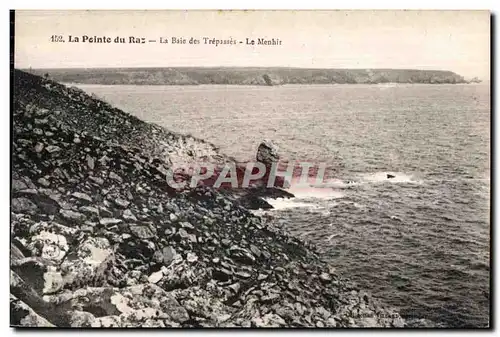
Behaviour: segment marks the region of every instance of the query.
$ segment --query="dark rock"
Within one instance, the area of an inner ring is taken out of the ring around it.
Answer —
[[[11,204],[11,208],[13,212],[22,213],[35,214],[38,208],[36,204],[35,204],[29,199],[22,197],[18,198],[12,199]]]
[[[255,261],[255,257],[248,251],[247,250],[237,246],[232,246],[230,249],[230,253],[231,257],[233,260],[244,264],[249,265],[253,264]]]
[[[14,327],[33,327],[37,328],[44,327],[56,327],[44,318],[39,315],[32,309],[22,301],[11,295],[10,300],[10,325]]]
[[[122,176],[121,178],[118,174],[117,174],[113,172],[110,172],[109,174],[109,178],[121,183],[122,182],[123,182]]]
[[[123,211],[123,215],[122,215],[124,219],[129,220],[137,221],[137,219],[130,209],[127,209]]]
[[[256,160],[263,163],[267,166],[275,162],[278,162],[280,158],[279,154],[279,150],[278,146],[271,141],[269,140],[265,140],[259,145],[256,156]]]
[[[217,268],[213,270],[212,275],[213,278],[220,281],[227,281],[232,278],[231,277],[233,273],[231,271],[224,268]]]
[[[76,192],[75,192],[71,195],[78,199],[83,200],[88,202],[92,202],[92,198],[88,195],[84,193]]]
[[[30,286],[33,291],[39,294],[42,294],[45,287],[45,283],[44,276],[47,270],[47,266],[40,261],[35,259],[27,258],[22,260],[16,261],[16,263],[11,266],[12,270]]]
[[[20,260],[26,257],[25,255],[20,248],[19,248],[12,242],[10,246],[10,256],[11,262],[16,262],[14,261]],[[16,241],[18,242],[17,239]]]
[[[50,183],[46,178],[42,177],[38,179],[37,182],[41,185],[45,187],[49,187],[50,185]]]
[[[395,175],[389,174],[387,174],[387,178],[390,179],[395,178]]]
[[[258,258],[260,257],[262,253],[261,252],[255,245],[250,245],[250,249],[253,254]]]
[[[110,226],[122,223],[123,222],[121,219],[111,218],[101,218],[99,221],[100,224],[104,226]],[[101,212],[102,214],[102,210],[101,208]]]
[[[88,214],[99,215],[99,211],[96,207],[90,206],[81,206],[79,209],[80,211]]]
[[[237,276],[241,278],[242,278],[246,279],[251,277],[251,274],[247,272],[243,271],[238,271],[234,274]]]
[[[104,180],[103,179],[98,177],[91,176],[88,178],[94,182],[99,185],[103,185],[104,184]]]
[[[175,256],[176,256],[176,252],[174,248],[170,246],[166,247],[164,247],[161,251],[157,251],[158,255],[157,261],[162,264],[166,266],[169,266],[172,262],[173,261]]]
[[[88,166],[90,170],[94,170],[95,166],[95,158],[89,155],[86,156],[87,166]]]
[[[53,153],[58,152],[62,149],[59,147],[54,145],[50,145],[46,147],[45,146],[45,150],[50,153]]]
[[[180,222],[179,224],[182,228],[193,229],[194,229],[194,226],[188,222]]]
[[[271,86],[273,86],[273,82],[269,75],[267,74],[265,74],[262,76],[266,84],[266,85]]]
[[[151,229],[147,226],[135,225],[130,225],[129,228],[131,233],[135,236],[142,239],[149,239],[153,237],[155,235],[154,234]]]
[[[70,210],[62,209],[61,208],[60,213],[61,215],[64,219],[72,221],[83,221],[87,218],[86,217],[84,214]]]
[[[242,206],[248,209],[255,210],[261,209],[264,210],[273,209],[273,206],[266,201],[260,197],[255,196],[250,194],[248,194],[243,196],[238,199],[238,201],[241,205]]]
[[[130,202],[120,198],[116,198],[114,201],[114,203],[118,206],[122,208],[127,208],[130,204]]]
[[[268,275],[263,274],[259,274],[257,278],[258,281],[260,281],[264,280],[268,278]]]
[[[13,191],[18,191],[22,190],[27,189],[29,188],[27,184],[24,182],[20,180],[16,179],[12,179],[11,186]]]
[[[182,228],[181,227],[178,231],[178,234],[181,239],[184,239],[189,238],[189,234]]]
[[[271,255],[270,253],[266,251],[262,251],[262,256],[263,254],[264,258],[268,260],[271,259]]]
[[[189,315],[185,309],[179,304],[177,300],[170,295],[166,294],[164,299],[160,302],[160,306],[165,313],[167,313],[170,318],[175,322],[181,323],[185,322],[189,319]]]
[[[44,144],[42,143],[37,143],[35,146],[34,150],[37,154],[38,153],[42,152],[44,148]]]
[[[111,218],[113,215],[113,213],[105,207],[99,206],[98,208],[101,216],[107,218]],[[115,220],[112,222],[119,223],[121,222],[115,222],[119,220],[120,219],[114,219]],[[108,219],[104,221],[111,221]]]
[[[273,303],[277,301],[280,297],[280,295],[276,293],[272,293],[261,297],[261,301],[264,303]]]

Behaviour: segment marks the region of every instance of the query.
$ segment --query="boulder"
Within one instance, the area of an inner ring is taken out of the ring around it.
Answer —
[[[263,199],[259,197],[253,196],[255,195],[248,194],[243,196],[238,199],[238,201],[240,205],[248,209],[252,210],[256,210],[260,209],[264,210],[273,208],[273,206]]]
[[[266,84],[267,85],[269,86],[273,86],[273,82],[269,75],[268,74],[264,74],[262,77]]]
[[[39,315],[34,311],[25,303],[17,298],[13,295],[10,295],[10,322],[11,326],[18,327],[54,327],[54,325]]]
[[[86,218],[87,217],[83,214],[70,210],[61,209],[60,211],[60,215],[65,219],[71,221],[84,221]]]
[[[88,312],[75,310],[70,313],[70,327],[82,327],[87,328],[92,327],[96,319],[94,315]]]
[[[35,214],[38,208],[32,201],[26,198],[22,197],[18,198],[12,199],[11,205],[11,209],[13,212],[22,213]]]
[[[163,265],[168,266],[173,262],[176,255],[176,252],[174,248],[170,246],[167,246],[162,249],[155,252],[154,257],[157,262],[163,264]]]
[[[267,166],[266,167],[271,165],[272,163],[277,162],[278,162],[280,158],[279,155],[279,149],[277,145],[271,141],[269,140],[264,140],[259,146],[257,150],[256,159],[259,162],[263,163]]]
[[[71,324],[84,326],[90,324],[94,327],[142,327],[144,323],[150,319],[155,320],[166,320],[174,323],[181,324],[189,319],[189,315],[173,296],[154,284],[149,283],[122,288],[102,287],[80,289],[72,293],[50,296],[45,297],[48,303],[57,304],[62,302],[71,304],[72,310],[90,313],[91,315],[85,314]]]
[[[139,225],[130,225],[129,228],[131,233],[135,236],[142,239],[148,239],[153,237],[155,235],[154,234],[151,229],[147,226]]]

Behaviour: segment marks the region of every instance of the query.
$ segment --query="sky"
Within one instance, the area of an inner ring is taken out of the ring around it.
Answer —
[[[490,79],[490,13],[486,11],[360,11],[158,11],[148,10],[90,11],[38,11],[16,11],[15,24],[15,68],[165,67],[190,66],[265,67],[269,66],[311,68],[398,68],[450,70],[468,78],[476,76],[484,80]],[[203,39],[203,37],[243,41],[260,38],[281,40],[281,46],[272,46],[239,44],[218,46],[201,44],[159,44],[160,38],[171,41],[171,37]],[[80,37],[84,35],[102,37],[142,37],[158,42],[142,44],[97,44],[68,42],[68,35]],[[61,35],[66,42],[51,42],[52,35]]]

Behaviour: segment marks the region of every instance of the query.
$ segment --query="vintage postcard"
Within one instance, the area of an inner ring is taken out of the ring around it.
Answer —
[[[490,15],[488,11],[381,10],[279,11],[261,10],[17,10],[11,12],[12,54],[10,281],[10,321],[12,327],[137,328],[490,328],[490,121]]]

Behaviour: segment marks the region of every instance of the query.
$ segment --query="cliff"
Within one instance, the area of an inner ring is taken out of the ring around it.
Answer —
[[[39,75],[49,74],[50,78],[60,82],[69,83],[98,84],[166,85],[226,84],[233,85],[271,85],[294,84],[367,84],[390,83],[426,83],[430,84],[459,83],[467,83],[462,76],[450,71],[431,70],[395,69],[317,69],[295,68],[219,68],[183,67],[181,68],[103,68],[81,69],[35,69],[30,72]]]
[[[228,160],[211,145],[202,141],[170,132],[158,126],[144,122],[80,91],[15,69],[13,76],[11,218],[11,269],[10,286],[11,326],[106,327],[345,327],[368,326],[379,327],[402,326],[403,322],[399,315],[388,309],[336,273],[334,268],[320,259],[313,247],[266,223],[239,204],[231,194],[204,187],[178,193],[165,183],[164,172],[177,160]]]

